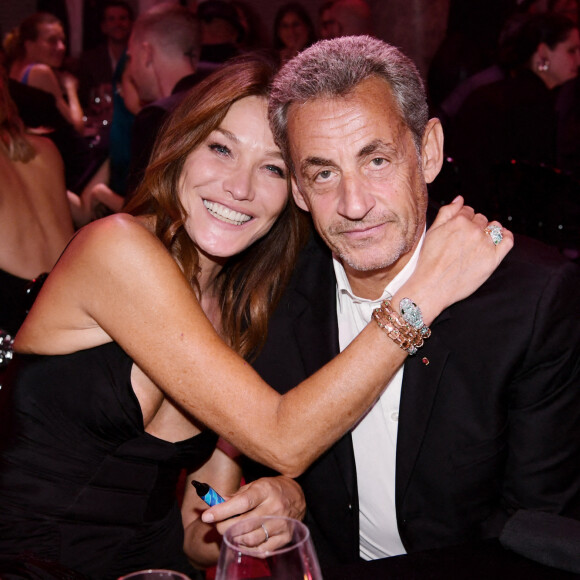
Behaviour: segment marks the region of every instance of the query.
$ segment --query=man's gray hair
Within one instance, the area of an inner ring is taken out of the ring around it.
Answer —
[[[319,98],[333,98],[347,96],[364,80],[374,77],[385,80],[391,89],[403,122],[411,132],[416,149],[420,154],[423,134],[429,117],[424,84],[414,63],[395,47],[370,36],[350,36],[320,41],[296,56],[281,69],[274,80],[269,105],[269,119],[275,140],[292,170],[287,131],[287,117],[289,106],[295,103],[301,104]]]

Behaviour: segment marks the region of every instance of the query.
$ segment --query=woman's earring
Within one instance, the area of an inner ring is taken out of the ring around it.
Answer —
[[[550,63],[548,59],[546,58],[541,58],[538,63],[537,66],[537,70],[540,72],[544,72],[548,71],[550,67]]]

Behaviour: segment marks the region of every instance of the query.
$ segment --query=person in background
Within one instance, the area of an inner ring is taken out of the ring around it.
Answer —
[[[189,482],[195,477],[212,485],[227,498],[235,492],[240,480],[225,484],[236,464],[215,446],[218,434],[239,451],[285,474],[257,485],[252,484],[226,501],[233,516],[282,512],[299,517],[304,509],[301,491],[292,480],[354,424],[381,392],[390,374],[423,340],[421,333],[401,318],[396,324],[407,340],[373,323],[323,371],[282,397],[259,378],[248,362],[260,348],[270,314],[290,274],[303,239],[303,217],[289,199],[288,171],[267,123],[269,86],[276,68],[265,60],[248,56],[217,71],[192,90],[167,121],[130,211],[94,221],[76,234],[48,278],[14,343],[14,359],[8,368],[11,377],[0,390],[0,553],[18,558],[24,552],[54,560],[92,578],[112,579],[137,569],[166,568],[195,573],[185,557],[201,566],[218,555],[219,532],[237,519],[214,526]],[[483,230],[488,221],[458,200],[442,210],[426,237],[424,257],[398,297],[413,296],[421,305],[426,325],[448,304],[464,298],[487,278],[512,247],[511,233],[496,247]],[[284,543],[285,535],[258,526],[246,540],[267,550]],[[175,495],[176,482],[182,467],[190,472],[181,511]]]
[[[126,56],[122,56],[113,79],[113,115],[110,127],[109,152],[108,157],[86,185],[79,196],[69,190],[68,196],[75,226],[80,227],[94,220],[119,211],[123,208],[127,194],[127,185],[129,170],[132,131],[135,118],[141,109],[141,102],[133,82],[126,67]]]
[[[244,29],[240,21],[236,7],[223,0],[207,0],[199,5],[197,13],[201,28],[201,48],[200,61],[204,63],[215,63],[220,64],[239,54],[239,46],[243,41]]]
[[[2,233],[2,250],[0,254],[0,329],[14,336],[19,328],[30,305],[27,290],[31,280],[50,271],[72,236],[74,231],[70,212],[66,198],[63,163],[57,149],[49,139],[27,133],[9,93],[7,79],[4,71],[0,71],[0,182],[0,229]]]
[[[373,30],[370,5],[365,0],[337,0],[329,4],[323,21],[325,26],[320,38],[329,39],[342,36],[372,34]]]
[[[417,355],[399,365],[387,389],[360,422],[298,478],[307,500],[306,521],[323,567],[497,538],[507,520],[519,510],[535,510],[580,519],[580,310],[580,269],[553,249],[527,238],[517,238],[514,249],[478,291],[446,309],[428,325],[433,333]],[[317,234],[302,251],[292,278],[270,321],[265,346],[253,364],[263,378],[281,393],[293,393],[293,385],[318,371],[339,352],[348,349],[385,299],[397,305],[401,287],[428,250],[422,239],[429,221],[427,184],[435,179],[443,162],[443,134],[439,120],[429,119],[425,88],[415,64],[397,49],[377,39],[358,36],[318,42],[286,64],[274,80],[268,113],[274,136],[292,172],[294,199],[312,217]],[[502,247],[502,233],[493,222],[481,244]],[[217,505],[209,509],[216,522],[230,515],[227,509]],[[378,359],[369,353],[366,364],[374,367]],[[400,307],[414,307],[406,300]]]
[[[181,6],[159,5],[140,15],[136,21],[129,41],[128,56],[128,74],[134,85],[142,105],[142,109],[137,116],[133,125],[131,141],[131,154],[127,187],[127,194],[130,198],[141,182],[153,148],[156,137],[169,112],[175,108],[189,90],[219,66],[215,63],[199,64],[200,46],[200,31],[199,22],[191,11]]]
[[[318,14],[318,33],[317,35],[319,39],[328,39],[332,37],[332,32],[333,22],[330,9],[334,2],[334,0],[330,0],[325,2],[319,7]]]
[[[258,7],[254,6],[250,0],[233,0],[229,3],[236,9],[238,15],[238,19],[244,31],[242,40],[238,43],[239,48],[242,53],[254,50],[262,50],[269,45],[270,39],[270,34],[266,27],[260,14]]]
[[[102,7],[101,30],[105,38],[104,42],[93,49],[85,52],[81,56],[79,66],[79,98],[86,109],[91,103],[91,90],[98,97],[99,89],[111,91],[113,77],[120,59],[125,53],[134,18],[133,11],[130,5],[123,0],[107,0]]]
[[[282,64],[310,45],[316,40],[314,26],[307,11],[302,4],[295,2],[291,2],[280,7],[276,14],[274,22],[274,48],[277,52],[280,63]]]
[[[512,54],[504,58],[510,65],[509,74],[504,78],[476,89],[468,96],[450,125],[445,152],[455,159],[461,175],[461,190],[472,203],[480,204],[487,212],[496,212],[506,194],[505,188],[494,185],[505,167],[514,161],[536,167],[540,165],[556,168],[558,124],[556,102],[560,86],[577,76],[580,63],[580,38],[578,29],[572,21],[556,13],[541,13],[527,16],[516,29],[508,46]]]
[[[47,13],[36,13],[26,18],[14,31],[7,35],[4,41],[10,78],[52,94],[62,115],[81,133],[84,127],[83,112],[78,96],[78,80],[70,73],[61,69],[66,49],[63,27],[57,18]]]

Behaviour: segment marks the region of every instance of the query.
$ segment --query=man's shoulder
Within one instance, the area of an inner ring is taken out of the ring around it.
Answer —
[[[533,317],[537,307],[552,309],[558,296],[567,300],[574,296],[580,283],[580,266],[562,255],[557,248],[549,246],[532,238],[516,235],[514,246],[497,269],[483,285],[468,298],[450,307],[454,313],[469,312],[474,316],[487,316],[491,308],[503,312],[508,307],[513,314],[518,311],[522,315]]]
[[[548,245],[535,239],[522,235],[514,234],[515,241],[513,249],[508,254],[498,269],[499,273],[503,271],[520,275],[527,275],[536,278],[543,279],[552,272],[562,269],[562,268],[580,272],[580,268],[561,253],[556,247]]]

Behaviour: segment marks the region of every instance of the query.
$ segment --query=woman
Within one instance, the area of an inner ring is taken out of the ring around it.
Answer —
[[[0,183],[0,230],[2,234],[2,251],[0,255],[0,328],[14,337],[26,313],[28,300],[27,291],[32,279],[51,270],[73,233],[73,226],[67,202],[62,159],[52,142],[45,138],[26,134],[14,104],[10,97],[5,76],[0,73]]]
[[[208,529],[198,518],[204,504],[188,494],[181,520],[173,493],[180,467],[211,483],[226,455],[213,451],[216,433],[247,455],[287,476],[296,476],[358,420],[379,394],[407,354],[373,322],[334,362],[283,397],[268,387],[245,361],[261,346],[270,314],[291,271],[302,237],[299,214],[288,198],[288,174],[266,120],[268,88],[274,70],[265,62],[248,57],[219,70],[192,91],[166,124],[129,214],[117,214],[89,224],[78,233],[49,277],[15,341],[12,384],[0,390],[0,398],[13,391],[13,403],[1,399],[0,408],[14,420],[10,428],[2,417],[0,441],[7,442],[0,456],[0,552],[31,551],[97,578],[114,578],[131,569],[161,567],[188,570],[182,551],[184,526],[188,556],[201,562]],[[420,303],[427,325],[444,307],[474,291],[496,266],[512,245],[511,234],[496,248],[483,232],[487,220],[464,207],[460,201],[444,209],[428,235],[416,273],[395,298],[411,295]]]
[[[28,17],[11,33],[5,38],[4,45],[7,53],[10,77],[25,84],[41,89],[53,95],[60,112],[81,134],[84,128],[83,113],[78,97],[78,80],[71,74],[60,69],[63,63],[66,47],[63,27],[60,21],[52,14],[39,12]]]
[[[477,89],[470,94],[463,104],[453,122],[447,143],[447,152],[456,160],[462,183],[471,196],[465,198],[492,215],[496,215],[510,189],[504,176],[509,176],[523,164],[532,167],[546,166],[555,168],[557,161],[557,116],[555,104],[560,86],[577,75],[580,62],[580,40],[578,29],[573,22],[558,14],[544,13],[527,16],[515,26],[501,52],[502,67],[506,72],[505,78]],[[530,216],[523,219],[531,223],[536,220]]]
[[[306,10],[300,3],[293,2],[284,5],[279,9],[275,17],[274,26],[274,47],[278,54],[280,63],[282,64],[316,41],[314,26]]]

